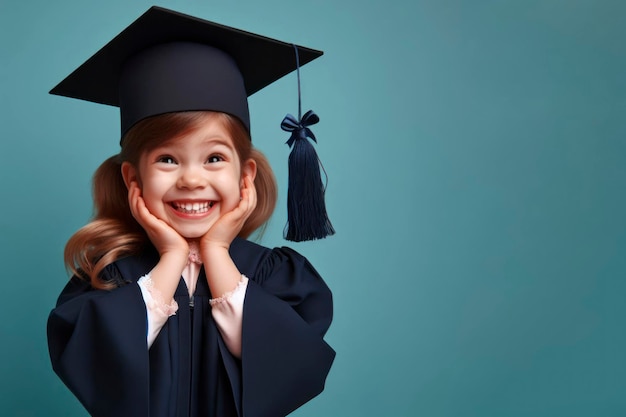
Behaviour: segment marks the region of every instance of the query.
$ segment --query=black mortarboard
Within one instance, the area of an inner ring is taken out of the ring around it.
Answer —
[[[153,6],[50,91],[50,93],[119,107],[121,116],[121,137],[140,120],[151,116],[180,111],[207,110],[224,112],[236,116],[250,131],[250,124],[247,97],[321,55],[319,51],[279,41],[159,7]],[[307,138],[315,139],[307,126],[291,116],[293,123],[282,124],[284,129],[292,132],[290,163],[290,177],[292,169],[299,172],[290,181],[290,200],[295,199],[295,208],[289,203],[289,227],[292,231],[286,233],[287,239],[297,241],[321,238],[334,233],[327,216],[323,200],[324,187],[321,183],[317,155]],[[292,184],[302,190],[314,189],[318,195],[311,205],[304,196],[293,194]],[[313,160],[316,166],[313,180],[308,179]],[[296,160],[295,165],[309,164],[304,169],[292,167],[292,159]],[[319,119],[308,117],[308,124],[313,124]],[[303,227],[292,225],[292,218],[297,220]],[[309,159],[293,158],[294,152]],[[320,191],[322,199],[320,207],[319,196]],[[311,226],[312,222],[323,226]],[[296,214],[293,210],[306,212]]]
[[[55,87],[49,93],[120,107],[122,135],[139,120],[150,116],[177,111],[200,110],[213,110],[234,114],[250,129],[247,97],[296,69],[293,45],[162,8],[153,6]],[[321,51],[297,46],[301,66],[322,55]]]

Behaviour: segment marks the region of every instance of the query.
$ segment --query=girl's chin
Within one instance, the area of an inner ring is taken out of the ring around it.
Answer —
[[[184,228],[186,229],[180,229],[176,230],[182,237],[189,240],[192,239],[198,239],[205,235],[208,231],[209,229],[208,228],[204,229],[190,229]]]
[[[188,240],[196,240],[201,238],[205,233],[187,233],[185,234],[181,234],[181,236]]]

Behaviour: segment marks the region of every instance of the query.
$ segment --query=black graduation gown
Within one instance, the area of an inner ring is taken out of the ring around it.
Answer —
[[[48,343],[53,369],[92,415],[98,417],[225,417],[234,416],[255,417],[284,416],[321,392],[336,353],[322,339],[332,320],[332,298],[329,289],[306,259],[289,248],[268,249],[243,239],[235,239],[229,252],[239,270],[249,278],[243,312],[242,357],[238,360],[228,351],[212,317],[209,301],[211,297],[203,270],[199,277],[192,308],[184,280],[180,282],[174,298],[180,304],[177,314],[169,318],[149,350],[146,343],[147,315],[137,279],[151,270],[158,261],[158,253],[152,248],[142,255],[121,259],[105,269],[105,276],[121,284],[112,291],[96,291],[84,280],[73,277],[62,292],[48,320]]]

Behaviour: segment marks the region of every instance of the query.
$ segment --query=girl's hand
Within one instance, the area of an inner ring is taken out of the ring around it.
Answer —
[[[187,241],[180,235],[175,230],[162,220],[154,216],[147,208],[144,200],[141,196],[141,191],[136,181],[130,182],[128,198],[131,212],[133,216],[146,232],[150,240],[162,257],[166,254],[175,254],[186,260],[189,252],[189,247]]]
[[[241,190],[241,199],[238,205],[233,210],[222,215],[200,240],[200,250],[207,281],[210,291],[214,298],[222,296],[234,290],[242,279],[242,275],[233,261],[228,250],[233,239],[238,235],[246,221],[256,207],[257,197],[252,177],[245,175],[243,181],[243,186]]]
[[[241,230],[245,222],[254,210],[257,202],[257,196],[253,181],[247,174],[244,178],[244,184],[241,190],[241,199],[238,205],[233,210],[222,215],[201,239],[200,243],[201,247],[201,253],[204,253],[206,249],[217,247],[228,249],[231,243]]]

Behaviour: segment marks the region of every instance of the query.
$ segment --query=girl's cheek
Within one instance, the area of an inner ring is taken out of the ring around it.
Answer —
[[[159,209],[159,203],[163,204],[162,203],[161,199],[156,197],[151,191],[149,187],[144,187],[142,191],[142,195],[145,204],[148,210],[154,215],[159,218],[163,217],[160,212],[164,209]]]

